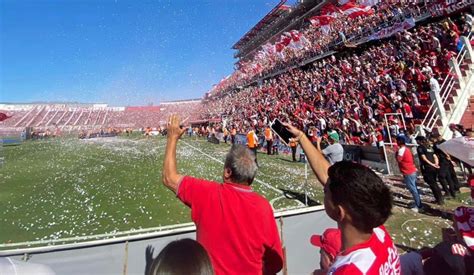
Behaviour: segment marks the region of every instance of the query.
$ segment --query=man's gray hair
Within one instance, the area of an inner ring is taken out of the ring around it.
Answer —
[[[255,161],[255,157],[253,153],[245,146],[241,145],[233,145],[227,155],[225,161],[224,168],[230,169],[232,173],[231,178],[235,183],[246,183],[251,184],[256,175],[257,171],[257,165]]]

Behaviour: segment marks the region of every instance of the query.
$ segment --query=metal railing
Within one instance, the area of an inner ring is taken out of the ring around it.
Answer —
[[[456,89],[455,87],[457,80],[455,77],[456,73],[451,66],[448,72],[446,78],[444,79],[440,88],[440,95],[442,107],[446,104],[451,97],[453,93]],[[431,132],[436,126],[441,117],[440,111],[436,102],[432,102],[430,107],[427,112],[426,115],[421,124],[421,126]],[[467,52],[467,47],[463,44],[460,51],[454,59],[456,65],[463,66]],[[467,37],[469,42],[473,37],[472,30]],[[460,76],[457,78],[462,78],[462,74]],[[463,79],[457,79],[460,81]],[[450,120],[450,117],[446,119]]]

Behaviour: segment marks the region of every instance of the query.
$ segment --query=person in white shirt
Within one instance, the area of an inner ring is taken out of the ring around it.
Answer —
[[[429,63],[425,63],[423,68],[422,69],[422,73],[424,73],[428,75],[429,74],[433,74],[433,70],[432,69],[428,64]]]
[[[449,129],[453,132],[452,138],[457,138],[462,137],[462,135],[460,131],[459,131],[454,123],[453,123],[449,125]]]
[[[429,83],[431,91],[436,92],[434,93],[439,93],[440,91],[440,86],[438,81],[434,78],[433,74],[429,74],[430,78]]]

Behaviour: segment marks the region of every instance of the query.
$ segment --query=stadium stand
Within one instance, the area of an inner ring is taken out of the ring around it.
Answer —
[[[202,104],[200,99],[190,100],[166,102],[156,106],[110,107],[104,104],[76,104],[72,103],[52,104],[28,104],[24,105],[4,104],[0,107],[0,112],[7,114],[10,117],[0,123],[0,128],[15,133],[19,133],[26,127],[32,127],[36,130],[43,131],[47,129],[51,130],[57,128],[68,131],[96,130],[104,128],[129,128],[138,129],[148,127],[158,127],[162,125],[166,122],[166,118],[172,113],[180,113],[187,121],[192,122],[198,120]]]
[[[363,42],[370,38],[379,31],[404,22],[407,17],[415,21],[426,18],[429,14],[425,1],[417,1],[401,2],[396,5],[381,2],[373,6],[358,5],[350,2],[340,6],[323,1],[310,9],[298,17],[286,16],[286,20],[278,18],[284,16],[280,13],[273,24],[266,22],[277,16],[275,10],[281,10],[283,6],[274,9],[247,34],[232,47],[238,50],[235,57],[242,57],[237,64],[237,70],[219,83],[211,90],[210,94],[220,93],[239,86],[245,86],[255,81],[283,72],[289,68],[297,67],[308,63],[332,53],[341,46],[348,45],[354,46]],[[276,25],[282,20],[290,24],[279,28],[263,27]],[[272,29],[275,34],[268,38],[266,29]],[[298,11],[305,5],[300,2],[294,9]],[[249,46],[253,50],[249,52]]]
[[[249,127],[261,128],[275,118],[287,121],[298,121],[301,128],[307,129],[312,126],[316,126],[321,130],[328,128],[337,129],[340,133],[341,141],[347,144],[376,145],[382,135],[387,140],[386,125],[392,129],[403,128],[401,120],[391,116],[387,125],[384,114],[398,113],[403,114],[410,135],[415,132],[415,125],[420,125],[430,108],[431,75],[439,85],[448,77],[452,77],[449,61],[457,55],[460,35],[469,35],[472,22],[463,17],[456,19],[448,19],[419,26],[409,31],[403,30],[390,39],[382,42],[376,41],[356,46],[346,47],[342,53],[320,59],[308,65],[296,68],[290,66],[288,71],[261,81],[261,85],[254,84],[246,87],[220,86],[221,90],[215,89],[208,94],[203,119],[222,118],[243,132]],[[411,17],[414,10],[419,14],[418,9],[408,5]],[[392,17],[402,12],[390,11]],[[379,7],[378,11],[387,12]]]

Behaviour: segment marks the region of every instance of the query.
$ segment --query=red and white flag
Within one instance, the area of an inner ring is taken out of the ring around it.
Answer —
[[[323,33],[327,34],[330,32],[332,26],[329,24],[335,20],[335,17],[331,15],[323,15],[321,16],[316,16],[312,17],[309,19],[313,27],[319,27]]]
[[[366,16],[370,15],[374,13],[374,9],[369,6],[367,6],[359,5],[355,3],[350,2],[345,4],[340,7],[341,11],[350,18],[355,18],[361,16]]]
[[[304,47],[303,43],[301,39],[301,35],[302,36],[299,31],[295,30],[291,30],[289,34],[290,34],[292,40],[291,41],[289,45],[292,48],[298,50],[302,49]]]
[[[276,45],[275,43],[275,49],[277,53],[278,53],[282,52],[285,47],[285,45],[281,43],[277,43]]]
[[[319,16],[314,16],[308,19],[311,22],[312,26],[317,27],[321,26],[328,25],[335,20],[334,16],[330,15],[323,15]]]
[[[281,37],[279,42],[281,45],[282,43],[284,47],[288,46],[291,42],[292,41],[291,34],[287,32],[285,32]]]
[[[284,51],[285,45],[282,43],[279,43],[275,44],[276,55],[281,59],[284,59],[285,55],[283,49]]]
[[[333,4],[327,4],[321,8],[321,15],[328,15],[333,17],[337,17],[338,15],[342,14],[342,11],[337,7]]]

